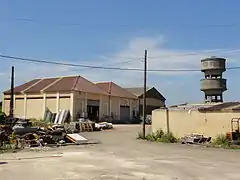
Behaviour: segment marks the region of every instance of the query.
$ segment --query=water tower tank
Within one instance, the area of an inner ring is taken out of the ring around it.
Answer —
[[[205,102],[223,102],[223,92],[227,90],[226,81],[226,79],[222,78],[222,74],[226,71],[225,63],[226,65],[226,59],[222,58],[215,57],[212,57],[208,58],[201,60],[202,67],[201,71],[205,74],[205,79],[202,79],[201,82],[201,92],[202,90],[205,94]]]

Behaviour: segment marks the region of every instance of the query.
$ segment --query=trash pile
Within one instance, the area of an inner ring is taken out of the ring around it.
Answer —
[[[211,137],[205,137],[204,135],[200,134],[193,133],[189,135],[187,135],[181,138],[180,142],[182,143],[180,144],[201,144],[210,143],[211,139]]]
[[[58,145],[56,146],[72,144],[86,143],[89,141],[78,133],[89,131],[99,131],[107,129],[112,129],[113,127],[112,123],[103,122],[101,123],[96,123],[89,120],[86,120],[78,122],[63,123],[65,118],[57,118],[62,121],[57,121],[56,124],[43,122],[39,121],[33,122],[29,120],[25,119],[19,119],[15,118],[11,119],[6,118],[4,121],[0,121],[0,148],[4,144],[10,144],[17,148],[21,149],[31,147],[38,147],[51,146]],[[64,113],[59,117],[65,117],[65,110]],[[46,115],[46,117],[51,117],[51,115]],[[50,114],[49,112],[45,114]]]
[[[28,120],[21,120],[21,119],[16,121],[12,127],[6,124],[2,124],[0,130],[0,140],[1,144],[0,145],[4,143],[10,143],[14,145],[18,148],[35,147],[39,147],[55,145],[60,145],[72,143],[84,143],[89,140],[78,134],[79,130],[75,129],[71,131],[70,130],[66,128],[69,126],[61,125],[49,125],[46,127],[38,127],[32,126],[32,123]]]

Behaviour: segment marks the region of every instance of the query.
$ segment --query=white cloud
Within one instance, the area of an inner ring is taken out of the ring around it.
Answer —
[[[177,50],[164,48],[166,40],[161,36],[155,37],[144,37],[134,38],[127,42],[125,48],[118,52],[106,55],[102,55],[94,62],[83,61],[75,62],[67,61],[67,63],[84,64],[89,64],[97,66],[104,66],[128,68],[143,68],[143,64],[142,60],[144,55],[144,50],[148,49],[148,69],[200,69],[200,60],[211,55],[229,57],[228,61],[230,62],[237,63],[234,60],[240,57],[239,51],[217,52],[216,49],[205,51],[216,51],[216,53],[203,53],[202,51],[195,55],[181,55],[184,54],[191,54],[196,53],[196,51],[186,50]],[[8,89],[9,84],[10,66],[13,65],[16,67],[16,84],[20,84],[33,78],[58,76],[77,75],[81,75],[94,82],[103,81],[113,81],[124,86],[142,86],[143,72],[127,71],[102,70],[100,69],[82,68],[63,66],[59,66],[44,64],[40,64],[17,62],[8,61],[5,65],[6,67],[4,71],[0,73],[1,77],[0,82],[2,85],[2,90]],[[193,73],[173,72],[148,72],[148,78],[150,79],[157,76],[162,77],[162,76],[185,75],[189,75]],[[161,81],[161,86],[171,86],[172,83],[168,81]]]

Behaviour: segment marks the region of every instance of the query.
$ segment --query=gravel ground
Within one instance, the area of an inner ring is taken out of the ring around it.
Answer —
[[[20,180],[86,180],[94,179],[99,180],[101,179],[106,180],[118,179],[127,180],[181,180],[235,180],[240,180],[240,158],[238,150],[223,150],[219,149],[205,148],[198,146],[193,146],[173,144],[167,144],[151,143],[139,140],[136,140],[137,132],[141,130],[140,125],[117,125],[115,130],[99,132],[94,132],[84,133],[85,136],[91,139],[97,139],[101,141],[101,144],[91,145],[71,146],[58,148],[45,151],[35,152],[23,152],[14,154],[10,153],[0,155],[0,180],[11,180],[15,179]]]

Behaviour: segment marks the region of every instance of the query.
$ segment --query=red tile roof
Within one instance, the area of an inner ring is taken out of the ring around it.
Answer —
[[[133,94],[125,89],[116,84],[112,82],[104,82],[102,83],[97,83],[97,87],[98,86],[113,96],[121,97],[125,98],[138,99],[138,97]]]
[[[26,89],[39,81],[41,80],[39,79],[35,79],[33,80],[32,80],[21,85],[14,88],[14,93],[17,94],[22,93],[20,92]],[[11,92],[11,90],[8,90],[3,93],[5,94],[10,94]]]
[[[105,91],[95,84],[80,76],[79,76],[76,82],[74,87],[73,88],[79,91],[87,92],[92,93],[100,94],[109,95],[109,93],[105,92]]]
[[[84,78],[80,76],[74,76],[70,77],[65,77],[53,78],[35,79],[24,84],[19,86],[15,87],[14,92],[15,94],[20,93],[25,90],[26,93],[40,93],[40,91],[47,92],[52,92],[69,91],[73,91],[71,90],[86,92],[100,94],[109,95],[105,91],[93,83]],[[4,92],[4,94],[10,94],[10,90]]]
[[[28,89],[27,89],[23,92],[27,93],[31,93],[38,92],[42,90],[46,87],[50,85],[50,84],[55,82],[58,78],[50,78],[48,79],[44,79],[40,80],[37,84],[33,86]]]

